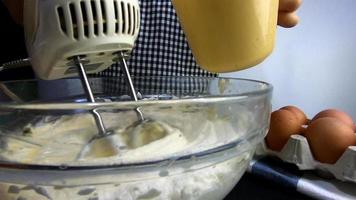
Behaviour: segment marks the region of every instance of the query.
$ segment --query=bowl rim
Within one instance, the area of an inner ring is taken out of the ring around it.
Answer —
[[[160,104],[162,105],[173,104],[207,104],[216,102],[233,101],[241,101],[257,96],[262,95],[271,94],[273,90],[273,86],[269,83],[262,81],[252,79],[242,78],[218,77],[192,77],[184,76],[180,77],[170,76],[138,76],[139,79],[144,78],[181,78],[221,80],[225,79],[230,80],[247,82],[264,85],[264,86],[255,90],[248,91],[235,94],[223,95],[215,95],[197,96],[189,97],[182,99],[150,100],[144,100],[136,102],[134,101],[110,102],[101,102],[95,103],[85,102],[75,103],[77,102],[63,103],[54,103],[22,102],[0,103],[0,109],[14,110],[18,109],[27,110],[74,110],[72,109],[81,110],[89,110],[101,108],[117,108],[130,109],[144,106],[148,106]],[[0,84],[12,83],[29,82],[37,82],[37,79],[27,79],[29,80],[12,81],[8,81],[0,82]],[[89,79],[104,78],[113,78],[111,77],[94,77]],[[67,78],[64,80],[73,80],[79,78]]]

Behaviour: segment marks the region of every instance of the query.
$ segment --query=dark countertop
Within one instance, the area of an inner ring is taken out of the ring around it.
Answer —
[[[334,178],[329,174],[325,172],[312,170],[299,170],[297,166],[295,165],[281,160],[276,157],[264,155],[262,156],[255,156],[249,166],[247,171],[239,182],[225,199],[226,200],[239,199],[258,200],[256,199],[273,200],[285,199],[292,200],[305,200],[317,198],[318,199],[356,199],[355,183],[351,181],[344,181]]]
[[[260,199],[267,200],[287,200],[285,199],[292,200],[311,200],[313,199],[298,192],[293,189],[286,187],[276,183],[273,183],[265,179],[253,174],[249,173],[245,173],[241,180],[224,200],[262,200]]]

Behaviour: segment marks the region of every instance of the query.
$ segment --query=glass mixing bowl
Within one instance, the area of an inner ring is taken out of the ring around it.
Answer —
[[[257,81],[240,79],[183,77],[141,77],[133,79],[141,101],[135,102],[130,100],[124,78],[91,78],[90,82],[98,103],[87,103],[78,79],[68,79],[52,81],[41,81],[35,80],[6,82],[0,83],[0,189],[1,199],[31,200],[54,199],[99,200],[126,199],[223,199],[239,180],[245,171],[258,143],[262,140],[267,132],[270,112],[272,87],[266,83]],[[92,114],[94,109],[101,115],[106,128],[114,134],[105,139],[107,143],[99,144],[99,151],[84,157],[78,157],[79,153],[98,132]],[[155,125],[146,127],[140,123],[133,129],[133,125],[139,120],[138,110]],[[110,145],[117,150],[117,154],[106,154],[105,148]]]

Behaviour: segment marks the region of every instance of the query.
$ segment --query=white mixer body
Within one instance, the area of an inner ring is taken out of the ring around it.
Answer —
[[[135,41],[139,33],[140,19],[139,4],[137,0],[25,0],[24,21],[26,44],[29,56],[34,70],[39,78],[49,80],[77,76],[76,68],[71,59],[74,55],[86,59],[85,68],[88,73],[95,73],[103,70],[112,65],[117,52],[122,51],[129,52],[133,49]]]

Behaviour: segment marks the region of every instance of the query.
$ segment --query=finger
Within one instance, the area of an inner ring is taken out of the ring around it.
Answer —
[[[297,10],[300,6],[302,2],[302,0],[280,0],[279,5],[279,9],[280,11],[289,12],[293,12]]]
[[[283,27],[288,28],[293,27],[297,25],[299,21],[299,17],[297,16],[295,12],[289,13],[291,12],[279,12],[278,17],[278,25],[282,26]]]

